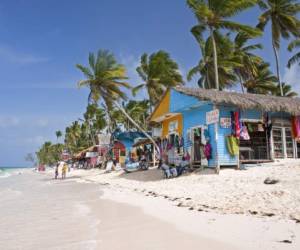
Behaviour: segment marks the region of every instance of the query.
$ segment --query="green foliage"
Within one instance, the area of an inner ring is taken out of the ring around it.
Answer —
[[[282,83],[283,91],[283,96],[288,97],[295,97],[299,95],[296,92],[292,91],[292,89],[291,85],[285,84],[287,83]],[[277,85],[273,92],[272,93],[272,94],[277,96],[281,96],[280,86],[278,85]]]
[[[260,94],[271,94],[276,88],[277,77],[273,75],[269,68],[269,64],[265,63],[263,63],[255,65],[256,69],[257,69],[255,74],[243,83],[244,87],[247,88],[247,92],[251,93]]]
[[[266,0],[264,1],[260,1],[260,7],[264,12],[260,15],[259,19],[259,23],[257,26],[259,29],[264,30],[267,24],[271,22],[272,39],[273,45],[276,49],[280,48],[280,38],[288,39],[292,36],[299,37],[300,33],[300,22],[297,17],[297,15],[300,11],[300,5],[297,0]]]
[[[134,100],[131,100],[125,104],[123,104],[123,108],[127,114],[145,130],[149,129],[148,128],[147,117],[149,116],[150,102],[147,100],[138,101]],[[117,124],[123,124],[126,129],[128,130],[132,130],[136,129],[136,128],[124,114],[119,111],[119,110],[115,109],[112,113],[111,119],[113,123],[114,129],[117,128]]]
[[[49,142],[45,142],[36,154],[38,161],[41,164],[52,165],[56,164],[60,159],[61,161],[61,157],[64,147],[64,145],[62,144],[52,144],[52,143],[48,141]]]
[[[300,50],[298,50],[298,51],[295,55],[290,58],[287,65],[289,69],[293,64],[299,63],[299,67],[300,65]],[[290,52],[294,51],[295,48],[300,49],[300,38],[298,38],[296,39],[289,44],[288,49]]]
[[[172,87],[183,84],[183,80],[181,75],[179,71],[178,65],[170,56],[167,52],[161,50],[155,53],[154,53],[149,56],[146,53],[141,56],[140,65],[136,69],[139,75],[144,82],[133,89],[134,96],[140,89],[145,87],[148,93],[151,105],[155,105],[160,99],[162,95],[167,88]]]
[[[62,132],[59,130],[55,132],[57,139],[58,140],[61,136],[62,138]]]
[[[217,54],[219,59],[218,64],[218,72],[220,83],[220,89],[233,85],[237,80],[234,70],[235,67],[241,67],[243,66],[236,56],[234,54],[234,45],[231,41],[229,35],[223,35],[219,32],[215,32],[215,37],[217,48]],[[214,68],[213,49],[212,40],[210,36],[205,42],[201,39],[199,39],[199,46],[202,54],[202,58],[196,66],[189,71],[187,77],[188,81],[191,81],[196,74],[200,74],[201,76],[198,82],[199,87],[210,89],[215,87],[215,75]]]
[[[128,79],[124,65],[118,64],[113,54],[106,50],[99,50],[97,54],[89,53],[89,66],[84,66],[77,64],[76,66],[84,75],[86,79],[79,81],[78,86],[81,87],[85,86],[90,88],[89,102],[97,103],[99,99],[101,102],[102,100],[108,111],[112,110],[113,102],[120,99],[126,100],[127,98],[126,94],[122,90],[121,88],[130,88],[130,85],[125,81]]]
[[[297,15],[300,11],[300,5],[297,0],[266,0],[264,1],[260,0],[259,2],[262,10],[264,11],[259,18],[259,22],[257,26],[259,29],[264,30],[268,23],[271,23],[272,40],[272,44],[276,61],[276,67],[278,83],[280,87],[281,91],[281,95],[283,95],[283,87],[281,83],[280,74],[280,64],[279,59],[278,52],[280,48],[280,42],[281,38],[288,40],[293,36],[298,38],[300,35],[300,22],[297,17]],[[299,54],[290,59],[288,66],[298,61],[299,57],[298,58]]]
[[[190,30],[199,44],[205,41],[204,35],[206,31],[210,34],[207,40],[211,40],[212,51],[212,55],[209,53],[211,64],[209,67],[213,67],[214,75],[210,75],[208,64],[204,74],[201,65],[196,71],[200,72],[203,78],[210,79],[209,87],[219,89],[231,83],[230,82],[231,75],[228,68],[223,66],[237,62],[231,58],[229,60],[227,55],[224,56],[220,55],[220,49],[223,45],[218,44],[218,36],[220,36],[220,31],[225,30],[235,32],[242,32],[247,35],[253,37],[261,35],[261,32],[257,29],[250,26],[231,21],[230,19],[241,12],[255,5],[257,1],[253,0],[234,0],[236,1],[228,0],[187,0],[187,4],[196,17],[198,23]],[[207,53],[203,54],[202,50],[202,57],[207,56]],[[195,73],[195,68],[191,70]],[[222,71],[224,75],[220,75]],[[208,62],[208,59],[203,61]]]

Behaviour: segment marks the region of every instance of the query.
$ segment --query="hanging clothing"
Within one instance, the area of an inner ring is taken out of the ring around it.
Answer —
[[[232,131],[232,135],[234,135],[238,138],[240,138],[241,126],[242,128],[240,120],[240,112],[238,111],[231,111],[231,115]]]
[[[240,139],[243,140],[250,140],[250,137],[246,126],[245,125],[243,126],[242,127],[240,135]]]
[[[212,157],[212,147],[210,143],[207,143],[204,148],[204,153],[207,160],[211,159]]]
[[[300,137],[300,117],[298,116],[293,116],[292,119],[292,127],[293,135],[295,139],[299,139]]]
[[[227,136],[226,139],[226,143],[228,151],[229,152],[231,156],[235,156],[239,155],[239,142],[238,138],[235,138],[237,137],[230,135],[232,136]]]
[[[240,136],[241,129],[240,118],[240,114],[237,110],[235,113],[234,111],[235,121],[235,134],[238,139]]]

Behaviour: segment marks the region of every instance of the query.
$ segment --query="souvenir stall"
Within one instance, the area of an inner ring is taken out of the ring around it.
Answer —
[[[203,167],[208,166],[208,160],[211,159],[212,153],[212,148],[210,142],[210,138],[208,128],[208,126],[204,125],[199,125],[188,129],[187,134],[187,141],[185,145],[185,158],[192,163],[193,167]]]
[[[300,98],[279,97],[264,95],[221,91],[196,88],[176,87],[167,91],[155,109],[150,118],[151,122],[162,126],[162,156],[171,163],[182,155],[189,155],[191,164],[211,167],[219,171],[220,166],[239,166],[241,162],[265,162],[280,158],[294,158],[299,157],[300,121],[298,116],[292,121],[292,115],[300,115]],[[169,124],[177,120],[176,126]],[[181,136],[183,143],[176,144],[181,141]]]
[[[269,119],[267,112],[264,116],[262,112],[256,112],[256,119],[248,118],[247,113],[242,111],[231,111],[231,127],[232,133],[227,139],[227,144],[228,150],[231,155],[239,155],[240,162],[248,162],[267,161],[271,161],[270,150],[270,138],[272,126]]]

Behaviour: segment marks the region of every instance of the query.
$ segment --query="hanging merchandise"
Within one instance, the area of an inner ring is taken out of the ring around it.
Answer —
[[[298,116],[293,116],[292,119],[292,127],[293,135],[295,139],[299,139],[300,137],[300,117]]]
[[[189,152],[187,151],[185,155],[185,159],[186,161],[190,161],[191,158]]]
[[[251,132],[249,133],[254,132],[253,125],[250,123],[248,123],[247,126],[248,132]]]
[[[258,124],[257,129],[258,132],[264,132],[264,128],[262,124]]]
[[[230,112],[231,116],[231,134],[233,134],[234,136],[235,132],[235,116],[233,111]]]
[[[227,136],[226,139],[226,143],[228,151],[229,152],[231,156],[235,156],[239,155],[239,139],[234,136],[230,135],[232,136]]]
[[[179,145],[180,147],[184,147],[184,140],[183,136],[180,137],[180,141]]]
[[[196,136],[200,136],[201,134],[201,132],[199,128],[195,128],[194,131],[194,132]]]
[[[212,158],[212,147],[210,143],[209,142],[205,145],[204,149],[204,153],[207,160],[208,160]]]
[[[272,122],[268,114],[269,113],[265,113],[264,120],[264,125],[267,132],[268,139],[269,137],[270,139],[272,128]]]
[[[244,125],[243,125],[241,130],[240,137],[241,140],[250,140],[250,137],[246,126]]]
[[[236,112],[231,111],[231,115],[232,129],[232,135],[235,135],[238,139],[240,136],[241,128],[240,115],[239,111],[234,111]]]
[[[241,127],[240,118],[240,114],[237,110],[235,113],[234,111],[235,121],[235,134],[238,139],[240,137]]]
[[[201,143],[202,145],[206,145],[207,141],[206,142],[205,131],[204,133],[205,129],[203,128],[201,128]]]

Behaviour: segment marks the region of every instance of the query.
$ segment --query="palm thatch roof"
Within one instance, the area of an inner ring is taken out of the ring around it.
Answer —
[[[203,101],[210,101],[217,105],[230,105],[238,107],[243,110],[248,109],[257,109],[265,111],[278,112],[285,112],[289,113],[293,115],[300,115],[300,98],[294,98],[273,96],[269,95],[253,94],[247,93],[247,94],[232,92],[221,91],[210,89],[193,88],[181,87],[175,87],[174,89],[179,92],[183,94],[195,97]]]

